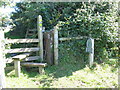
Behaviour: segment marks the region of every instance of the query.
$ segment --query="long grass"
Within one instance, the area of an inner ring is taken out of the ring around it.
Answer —
[[[6,71],[6,74],[7,88],[117,88],[118,86],[118,60],[116,59],[111,59],[106,62],[100,64],[96,63],[95,62],[92,68],[91,67],[90,69],[88,65],[81,65],[80,62],[72,63],[68,63],[62,62],[57,66],[49,66],[45,68],[46,75],[40,75],[38,72],[38,68],[22,68],[22,70],[20,78],[15,77],[15,73],[14,70],[10,71]]]

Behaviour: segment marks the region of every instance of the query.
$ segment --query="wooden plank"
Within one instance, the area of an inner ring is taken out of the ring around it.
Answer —
[[[82,36],[78,37],[65,37],[59,38],[59,41],[66,41],[73,40],[77,40],[85,38],[90,38],[87,36]],[[113,41],[117,42],[120,42],[120,39],[116,39]],[[95,40],[101,40],[99,38],[95,38]],[[110,42],[112,41],[108,41],[106,42]]]
[[[21,72],[20,65],[20,61],[16,60],[14,62],[15,74],[16,77],[20,77],[20,70]]]
[[[81,36],[79,37],[69,37],[59,38],[59,41],[63,41],[72,40],[77,39],[75,40],[79,39],[88,38],[87,36]]]
[[[21,63],[22,66],[28,66],[31,67],[29,66],[36,67],[46,67],[47,65],[47,63],[33,63],[27,62],[25,63]]]
[[[57,25],[54,29],[54,64],[57,65],[58,65],[58,34]]]
[[[35,48],[23,48],[11,49],[7,49],[6,48],[5,53],[14,53],[27,52],[32,52],[39,51],[39,48],[37,47]]]
[[[10,44],[19,43],[35,43],[40,41],[37,39],[6,39],[6,42],[7,44],[12,43]]]
[[[39,55],[41,58],[41,63],[43,60],[43,39],[42,26],[42,16],[40,14],[37,19],[37,26],[38,34],[39,44],[38,44],[40,49],[39,54]]]
[[[25,53],[23,54],[17,55],[11,58],[15,60],[20,60],[25,59],[28,55],[29,57],[30,53]]]
[[[14,69],[14,66],[8,66],[10,67],[5,67],[5,70],[10,70]]]
[[[23,60],[24,61],[30,61],[40,59],[40,56],[30,56],[32,57],[28,57]]]

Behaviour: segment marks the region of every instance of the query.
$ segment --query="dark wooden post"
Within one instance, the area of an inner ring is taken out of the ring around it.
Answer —
[[[46,62],[50,65],[53,65],[54,61],[53,63],[54,60],[53,59],[54,54],[53,56],[54,53],[53,48],[53,30],[49,31],[44,32],[44,36],[43,34],[44,38],[44,58]]]

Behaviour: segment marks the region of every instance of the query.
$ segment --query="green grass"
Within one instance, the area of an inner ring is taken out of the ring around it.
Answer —
[[[88,67],[88,65],[84,65],[79,62],[74,63],[68,63],[62,62],[57,66],[49,66],[45,68],[46,75],[41,75],[34,69],[28,69],[22,68],[22,70],[20,78],[15,77],[14,74],[15,73],[13,69],[13,71],[6,72],[7,89],[8,88],[43,88],[117,88],[118,86],[118,66],[117,59],[110,59],[110,60],[101,64],[94,63],[93,67],[91,68]]]

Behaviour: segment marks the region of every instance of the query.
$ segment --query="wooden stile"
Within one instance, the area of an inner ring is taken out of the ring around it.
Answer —
[[[20,72],[21,70],[20,65],[20,61],[24,59],[25,58],[31,54],[29,53],[25,53],[23,54],[22,54],[12,57],[13,61],[14,59],[14,63],[15,73],[16,77],[20,77]]]

